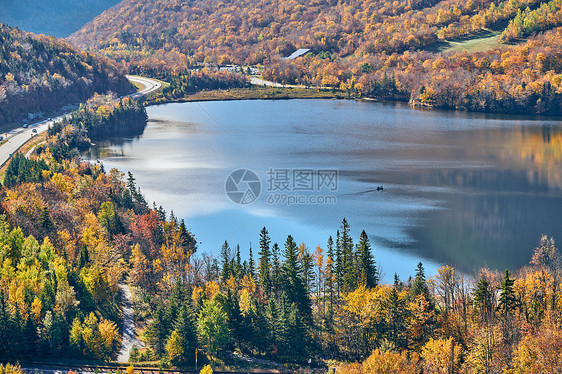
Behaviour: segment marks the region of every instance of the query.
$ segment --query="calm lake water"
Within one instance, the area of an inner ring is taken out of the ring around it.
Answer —
[[[256,257],[260,229],[266,225],[274,242],[282,244],[290,233],[298,243],[304,242],[312,250],[319,245],[325,248],[329,235],[334,236],[344,217],[350,222],[352,237],[357,241],[363,228],[372,240],[375,258],[389,282],[395,272],[403,278],[413,274],[417,262],[421,260],[430,275],[442,264],[450,264],[468,273],[485,266],[494,269],[515,269],[527,263],[542,232],[562,240],[562,125],[557,120],[437,111],[416,111],[406,106],[368,102],[327,100],[290,100],[286,101],[240,101],[167,104],[148,108],[149,122],[144,134],[137,138],[121,138],[97,144],[86,157],[102,160],[105,167],[131,171],[149,202],[154,201],[184,220],[199,241],[199,251],[217,254],[225,239],[233,246],[239,244],[244,255],[252,244]],[[259,196],[252,204],[237,204],[225,193],[225,183],[230,173],[238,169],[250,169],[262,184],[252,183],[249,172],[244,182],[235,177],[227,187],[227,191],[258,192],[254,187],[260,186]],[[297,196],[299,203],[286,204]]]

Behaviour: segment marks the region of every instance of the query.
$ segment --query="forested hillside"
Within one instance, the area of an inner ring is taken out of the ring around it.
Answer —
[[[103,92],[112,91],[118,93],[130,92],[132,88],[124,76],[108,60],[97,57],[90,53],[78,51],[66,42],[49,37],[27,33],[4,25],[0,25],[0,123],[12,122],[26,117],[28,113],[48,112],[68,104],[76,104],[86,100],[95,92]]]
[[[51,128],[29,158],[17,154],[8,165],[0,192],[0,356],[8,360],[72,358],[111,360],[120,348],[118,284],[127,282],[134,288],[136,317],[148,347],[131,350],[131,361],[159,362],[160,366],[194,366],[194,349],[199,349],[199,363],[209,361],[215,366],[232,362],[231,351],[282,361],[294,369],[312,359],[314,364],[327,362],[341,373],[438,373],[455,372],[478,373],[548,373],[561,366],[562,328],[561,257],[553,239],[543,235],[534,251],[529,250],[529,267],[502,274],[484,269],[471,278],[446,265],[428,279],[420,262],[409,280],[382,274],[377,259],[377,249],[364,231],[354,239],[346,219],[325,245],[310,249],[289,234],[283,244],[273,243],[265,226],[256,236],[258,245],[246,260],[241,258],[240,248],[225,241],[218,257],[197,253],[196,238],[176,216],[146,202],[132,175],[81,161],[75,149],[83,147],[94,134],[103,135],[121,131],[123,123],[145,123],[145,109],[128,98],[118,101],[106,96],[95,96],[62,125]]]
[[[26,31],[38,34],[44,34],[57,37],[66,37],[78,30],[85,24],[104,11],[119,2],[118,0],[90,0],[86,2],[78,0],[2,0],[0,3],[0,22],[16,27]]]
[[[135,121],[140,116],[145,124],[146,114],[143,107],[128,99],[112,104],[97,97],[77,111],[70,122],[53,128],[48,132],[46,144],[41,144],[29,159],[20,154],[13,157],[7,167],[1,190],[0,239],[0,355],[3,359],[40,359],[64,357],[109,360],[120,347],[120,308],[117,284],[123,281],[128,269],[128,264],[140,260],[139,247],[150,261],[161,261],[164,272],[173,254],[162,249],[165,243],[173,244],[175,251],[195,252],[194,240],[181,222],[165,222],[163,215],[149,208],[136,187],[132,176],[127,177],[116,170],[105,171],[101,165],[93,165],[80,161],[74,147],[86,142],[91,130],[106,128],[110,131],[127,116]]]
[[[562,31],[554,29],[562,24],[562,13],[558,0],[463,1],[459,0],[386,2],[375,0],[364,1],[348,0],[339,2],[310,0],[284,2],[240,0],[225,2],[162,0],[151,2],[125,0],[120,7],[104,13],[72,36],[70,40],[80,46],[97,50],[136,71],[148,71],[153,68],[182,72],[187,67],[203,62],[226,64],[263,64],[266,69],[266,78],[281,82],[327,87],[342,90],[353,96],[369,96],[410,101],[419,105],[470,110],[539,113],[560,113],[562,48],[558,42]],[[480,35],[497,36],[470,54],[446,52],[450,40],[469,39]],[[293,60],[281,60],[298,48],[310,48],[312,52],[304,58]],[[535,33],[551,30],[547,33],[532,37]]]

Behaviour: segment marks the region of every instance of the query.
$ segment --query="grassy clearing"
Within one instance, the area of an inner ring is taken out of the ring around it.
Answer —
[[[446,53],[451,52],[456,53],[465,50],[470,53],[475,52],[482,52],[499,47],[503,45],[500,41],[501,33],[500,31],[485,30],[484,31],[467,37],[454,40],[446,41],[440,44],[438,48],[438,52]]]
[[[224,90],[219,90],[201,91],[174,101],[207,101],[230,100],[272,99],[288,99],[323,98],[347,98],[346,94],[338,91],[309,89],[305,88],[284,88],[255,86],[250,88],[235,88]],[[167,102],[161,95],[150,102],[153,104]]]

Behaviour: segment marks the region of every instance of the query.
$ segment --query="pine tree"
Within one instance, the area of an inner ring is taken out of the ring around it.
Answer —
[[[271,276],[270,272],[271,268],[271,261],[270,244],[271,240],[269,236],[266,228],[264,227],[260,232],[260,241],[259,262],[259,281],[261,286],[266,294],[269,294],[271,290]]]
[[[13,342],[16,337],[14,335],[15,330],[15,326],[14,321],[11,314],[8,302],[7,297],[4,290],[0,288],[0,336],[2,337],[0,340],[0,357],[9,357],[12,351],[13,346],[12,346],[11,342]]]
[[[44,207],[43,209],[41,218],[40,223],[41,227],[46,230],[49,230],[55,227],[50,217],[49,211],[47,207]]]
[[[153,320],[149,328],[149,340],[150,344],[153,348],[156,355],[160,357],[164,354],[165,350],[165,346],[167,339],[169,330],[168,329],[165,313],[165,309],[162,303],[159,302],[155,311]]]
[[[22,349],[22,355],[31,355],[36,352],[37,346],[37,331],[38,327],[31,316],[29,312],[22,328],[22,339],[21,343]]]
[[[291,235],[289,235],[286,240],[284,252],[285,262],[284,260],[282,271],[283,275],[284,289],[290,303],[295,303],[303,317],[310,321],[311,319],[311,309],[309,296],[305,286],[305,282],[303,273],[303,269],[298,258],[299,256],[297,247],[295,242]]]
[[[476,288],[474,292],[473,305],[478,309],[482,322],[489,322],[492,316],[492,294],[489,283],[483,276],[479,281]]]
[[[190,302],[185,302],[182,306],[173,327],[181,339],[184,355],[183,360],[190,365],[194,363],[194,354],[195,350],[198,346],[196,324],[196,320],[193,308]]]
[[[270,352],[272,341],[273,328],[268,318],[267,313],[262,302],[261,302],[256,298],[252,300],[250,308],[244,319],[244,327],[242,334],[245,340],[250,342],[250,344],[261,352]],[[269,298],[270,303],[274,298]]]
[[[507,318],[511,312],[513,312],[517,306],[517,299],[513,287],[515,280],[510,278],[510,274],[508,268],[505,271],[504,279],[502,282],[500,289],[501,290],[498,302],[498,310],[501,311],[502,315]]]
[[[61,330],[61,325],[59,316],[55,315],[48,309],[44,318],[43,323],[43,328],[42,335],[41,344],[44,348],[49,354],[57,354],[59,353],[63,343],[63,333]]]
[[[359,248],[358,250],[360,270],[361,274],[360,279],[362,284],[370,288],[374,287],[379,283],[378,274],[375,265],[375,261],[373,256],[371,252],[371,246],[367,234],[363,229],[360,236]]]
[[[333,308],[335,289],[334,291],[335,286],[334,265],[334,245],[332,237],[333,236],[329,236],[327,247],[326,272],[326,292],[328,293],[329,303],[329,314],[333,313]]]
[[[288,339],[288,344],[290,348],[288,358],[293,361],[298,361],[306,359],[308,357],[308,353],[310,346],[310,337],[307,324],[300,313],[297,306],[294,302],[289,309],[288,320],[288,331],[287,335]]]
[[[240,348],[242,336],[243,323],[239,300],[237,293],[234,292],[233,293],[229,287],[226,291],[226,294],[222,295],[217,299],[220,303],[227,316],[229,330],[230,330],[232,338],[238,345],[238,348]]]
[[[342,248],[340,231],[337,229],[336,238],[335,264],[335,271],[336,287],[338,299],[340,296],[340,292],[342,291],[343,281],[344,268],[343,253]]]
[[[310,294],[315,286],[314,281],[314,267],[313,258],[308,249],[306,245],[303,243],[298,247],[299,253],[299,259],[303,274],[303,279],[305,284],[305,288],[309,294]]]
[[[181,307],[186,301],[188,299],[186,286],[183,282],[179,281],[174,284],[169,300],[169,302],[164,314],[166,328],[169,332],[172,328],[174,322],[179,314]]]
[[[78,268],[81,269],[89,262],[89,255],[87,247],[85,244],[83,244],[79,253],[78,260]]]
[[[277,243],[274,243],[272,250],[272,275],[271,279],[272,283],[272,288],[275,292],[279,293],[281,288],[282,270],[280,260],[280,249]]]
[[[240,281],[243,277],[245,272],[242,264],[240,251],[240,247],[238,244],[236,248],[236,253],[234,261],[234,266],[233,266],[235,278]]]
[[[419,262],[417,266],[416,273],[412,287],[410,293],[413,299],[419,295],[423,295],[427,301],[432,302],[430,295],[429,288],[426,282],[425,273],[422,262]]]
[[[231,250],[227,241],[225,241],[221,248],[220,256],[222,265],[221,277],[221,281],[224,285],[233,273],[233,269],[231,267],[232,258],[231,257]]]
[[[175,215],[173,210],[171,210],[170,215],[169,222],[173,224],[175,226],[173,227],[178,227],[178,221],[176,216]]]
[[[248,273],[248,274],[252,279],[256,279],[256,272],[255,274],[256,269],[255,262],[253,256],[253,252],[252,247],[250,242],[249,252]]]
[[[288,307],[289,300],[286,293],[282,292],[281,296],[277,305],[275,315],[276,319],[273,321],[271,330],[274,335],[274,344],[278,351],[281,356],[288,356],[290,353],[290,330],[288,314],[289,314]]]
[[[396,274],[395,272],[394,277],[393,287],[397,289],[397,290],[401,290],[403,286],[402,282],[399,277],[397,273]]]
[[[342,222],[341,231],[341,251],[343,259],[342,263],[343,277],[343,285],[342,290],[347,293],[353,291],[357,286],[357,269],[355,260],[356,258],[353,249],[353,241],[350,235],[350,227],[345,217]]]

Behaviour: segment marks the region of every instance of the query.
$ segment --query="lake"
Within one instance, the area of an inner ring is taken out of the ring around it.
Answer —
[[[402,104],[336,100],[261,100],[164,104],[147,108],[150,120],[142,137],[119,138],[99,143],[84,157],[102,161],[106,169],[115,168],[132,173],[150,205],[154,201],[184,220],[199,241],[198,252],[217,254],[225,239],[234,247],[237,243],[246,257],[251,244],[257,258],[260,228],[267,226],[273,241],[282,245],[289,234],[312,251],[319,245],[324,249],[331,234],[334,238],[344,216],[349,221],[353,238],[357,241],[363,228],[371,240],[376,261],[388,282],[396,272],[404,279],[413,274],[418,261],[422,260],[428,274],[434,274],[439,266],[450,264],[468,274],[481,267],[514,270],[528,263],[542,233],[562,240],[562,123],[552,118],[521,117],[442,111],[419,111]]]

